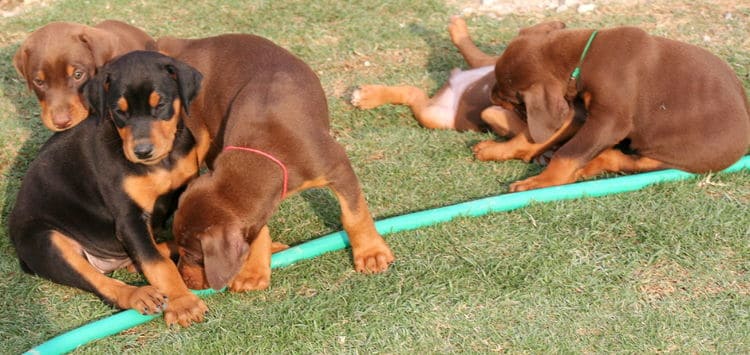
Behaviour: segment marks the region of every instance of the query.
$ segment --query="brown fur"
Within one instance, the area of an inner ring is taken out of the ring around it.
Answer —
[[[586,111],[585,119],[570,137],[562,140],[549,165],[541,174],[513,184],[511,190],[518,191],[573,182],[580,177],[603,171],[643,171],[672,167],[696,173],[722,170],[738,160],[747,150],[750,143],[750,117],[746,95],[740,81],[727,63],[707,51],[692,45],[650,35],[638,28],[624,27],[601,30],[595,38],[581,66],[581,75],[578,81],[570,83],[570,77],[593,30],[564,29],[564,23],[545,23],[522,30],[519,36],[512,40],[496,64],[495,73],[497,82],[492,95],[493,99],[524,105],[531,138],[535,142],[544,141],[554,136],[575,113],[574,102],[581,102]],[[632,154],[611,154],[610,150],[617,145],[626,143]],[[604,152],[608,158],[595,159]]]
[[[241,150],[222,151],[226,146],[238,146],[262,150],[283,162],[289,170],[289,192],[295,192],[308,187],[327,186],[333,189],[341,205],[343,225],[350,237],[356,270],[363,272],[383,272],[393,260],[393,254],[375,228],[357,179],[342,147],[330,137],[327,103],[318,78],[308,66],[290,53],[267,40],[256,36],[239,34],[192,40],[165,38],[158,39],[159,50],[195,67],[204,74],[203,89],[191,106],[185,122],[197,139],[198,155],[204,157],[211,171],[192,182],[182,196],[173,224],[174,235],[181,247],[180,270],[189,286],[195,288],[229,286],[231,290],[240,291],[265,288],[269,285],[271,249],[265,235],[266,224],[280,202],[283,177],[281,168],[266,157]]]
[[[133,50],[154,49],[155,45],[153,39],[140,29],[118,21],[107,20],[92,27],[80,24],[64,22],[53,22],[34,31],[22,44],[14,56],[13,63],[17,71],[27,82],[29,89],[33,90],[39,101],[42,109],[41,118],[44,125],[52,131],[59,131],[71,128],[89,116],[89,112],[79,93],[79,87],[95,74],[98,68],[114,57]]]

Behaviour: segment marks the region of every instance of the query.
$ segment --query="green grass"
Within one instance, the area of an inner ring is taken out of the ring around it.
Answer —
[[[147,352],[152,353],[318,353],[575,352],[696,352],[749,353],[750,343],[750,172],[658,185],[638,192],[602,198],[534,205],[517,211],[455,221],[386,237],[398,259],[387,273],[371,277],[354,273],[349,251],[335,252],[273,272],[271,289],[261,292],[217,295],[206,299],[211,311],[206,322],[186,329],[167,329],[161,319],[86,346],[79,353]],[[225,1],[215,6],[193,1],[156,3],[121,1],[95,2],[74,0],[58,1],[0,21],[0,125],[0,224],[0,353],[19,353],[65,331],[116,312],[92,295],[21,273],[4,227],[24,170],[48,135],[38,121],[39,108],[10,63],[13,54],[28,32],[55,19],[93,24],[108,18],[124,19],[152,34],[197,37],[229,32],[248,32],[268,37],[306,60],[318,73],[329,98],[333,132],[349,154],[377,219],[506,192],[509,183],[538,172],[541,167],[520,162],[482,163],[473,160],[469,147],[490,134],[429,131],[418,127],[407,110],[397,106],[362,112],[347,104],[352,88],[364,83],[415,84],[435,92],[453,67],[466,67],[445,33],[449,17],[460,10],[441,1]],[[736,1],[708,2],[677,0],[630,7],[602,6],[592,14],[580,15],[573,12],[543,14],[548,18],[560,19],[575,27],[640,26],[656,34],[704,46],[728,61],[750,88],[750,6]],[[340,228],[337,203],[326,190],[313,190],[286,200],[271,224],[274,239],[295,244]],[[483,50],[499,53],[520,27],[539,22],[543,17],[531,14],[494,19],[483,15],[467,19],[472,34]],[[139,278],[117,272],[117,277],[136,282]]]

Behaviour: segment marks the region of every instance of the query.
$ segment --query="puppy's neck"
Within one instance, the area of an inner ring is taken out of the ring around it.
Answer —
[[[584,50],[593,30],[589,29],[575,29],[571,30],[564,30],[552,32],[545,44],[543,50],[544,55],[547,61],[552,67],[555,76],[562,81],[567,82],[574,70],[580,63],[582,72],[584,73],[587,61],[585,57],[581,63],[581,56]],[[596,39],[590,46],[589,53],[593,50],[597,43]]]

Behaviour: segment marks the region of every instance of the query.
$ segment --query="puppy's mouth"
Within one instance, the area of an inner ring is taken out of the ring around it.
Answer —
[[[184,262],[182,256],[179,263],[178,261],[178,269],[187,287],[194,290],[200,290],[209,288],[205,275],[204,270],[200,265]]]
[[[132,162],[137,164],[148,165],[155,165],[159,163],[167,157],[169,152],[168,150],[164,150],[164,152],[158,154],[152,153],[149,157],[139,158],[133,151],[126,148],[125,150],[127,153],[125,154],[127,159]]]

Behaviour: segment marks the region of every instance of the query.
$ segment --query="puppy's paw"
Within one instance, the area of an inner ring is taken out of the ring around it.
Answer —
[[[271,253],[274,253],[285,250],[289,248],[289,245],[277,242],[272,242],[271,249]]]
[[[461,16],[455,15],[451,17],[451,19],[448,28],[449,34],[452,42],[457,45],[461,42],[466,40],[470,38],[467,26],[465,20]]]
[[[244,271],[237,275],[232,281],[229,286],[229,290],[233,292],[243,292],[267,289],[270,285],[271,272],[270,267],[268,267],[261,270],[256,270],[252,272],[248,272]]]
[[[353,248],[354,265],[357,272],[366,273],[378,273],[386,271],[390,265],[395,259],[390,249],[381,237],[379,242],[374,242],[370,245],[366,246],[362,246],[355,249]]]
[[[168,326],[179,324],[181,326],[186,327],[194,323],[198,323],[203,321],[208,309],[204,302],[193,293],[187,293],[176,297],[170,298],[166,309],[164,313],[164,318]]]
[[[155,287],[149,285],[136,288],[128,295],[127,300],[129,304],[129,308],[133,309],[144,315],[160,313],[167,307],[167,297],[156,289]]]
[[[542,174],[518,181],[510,185],[510,192],[518,192],[541,188],[561,185],[574,182],[575,178],[567,178],[565,177],[542,173]]]
[[[487,140],[479,143],[475,145],[472,149],[475,158],[481,161],[503,161],[512,159],[515,157],[509,153],[505,146],[505,143],[492,140]]]
[[[380,85],[362,85],[352,93],[351,102],[353,106],[363,109],[371,109],[379,106],[385,103],[381,94],[384,87]]]

